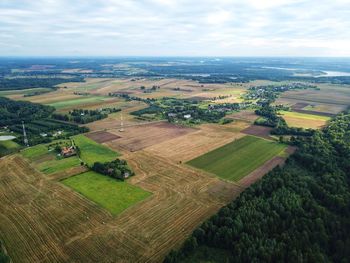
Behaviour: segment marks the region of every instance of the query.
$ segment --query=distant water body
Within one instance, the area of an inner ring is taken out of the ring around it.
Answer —
[[[314,77],[330,77],[345,76],[350,76],[350,72],[346,72],[332,71],[321,71],[325,73],[326,74],[321,74]]]
[[[7,135],[3,135],[5,136],[0,136],[0,141],[3,141],[12,140],[16,138],[15,136]]]
[[[295,73],[292,75],[297,76],[301,76],[318,77],[337,77],[346,76],[350,76],[350,72],[333,71],[329,71],[319,70],[323,73],[316,75],[314,75],[310,73]],[[300,68],[294,68],[276,67],[268,67],[266,66],[261,68],[274,69],[282,70],[295,71],[301,71],[305,69]]]

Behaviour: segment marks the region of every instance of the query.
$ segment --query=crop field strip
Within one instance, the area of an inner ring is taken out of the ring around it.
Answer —
[[[330,118],[331,117],[326,116],[316,115],[297,112],[281,111],[280,113],[286,121],[289,126],[294,127],[311,128],[316,129],[321,127],[325,125]]]
[[[228,180],[237,181],[264,164],[266,162],[282,152],[286,146],[270,141],[248,135],[223,146],[187,162],[187,164],[214,174],[220,177]]]

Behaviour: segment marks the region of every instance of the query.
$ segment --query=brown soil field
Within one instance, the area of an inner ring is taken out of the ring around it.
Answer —
[[[337,114],[347,108],[347,105],[339,104],[331,104],[318,102],[312,101],[308,101],[299,99],[283,98],[279,98],[276,102],[275,104],[281,104],[293,107],[293,105],[300,103],[305,104],[312,105],[312,110],[320,113],[324,113]]]
[[[154,123],[134,126],[124,128],[124,132],[119,132],[115,130],[110,130],[110,132],[118,134],[121,138],[107,143],[106,144],[113,149],[119,150],[124,149],[130,151],[137,151],[145,148],[162,142],[168,140],[185,135],[192,132],[196,131],[195,129],[178,126],[165,122]]]
[[[292,110],[301,110],[309,105],[308,103],[304,103],[300,102],[302,103],[297,103],[292,106]]]
[[[267,139],[273,139],[270,135],[270,131],[273,129],[270,127],[256,125],[252,125],[247,128],[243,130],[242,129],[242,133],[248,134],[249,135],[253,135],[259,137],[261,137]]]
[[[151,197],[126,210],[117,217],[113,217],[107,212],[88,200],[58,182],[50,180],[32,168],[21,157],[13,156],[0,160],[0,193],[1,199],[0,234],[9,254],[14,262],[161,262],[164,257],[171,249],[179,247],[182,243],[198,225],[239,194],[243,188],[193,170],[185,166],[177,165],[163,158],[140,151],[125,157],[138,176],[131,178],[130,182],[154,193]]]
[[[180,137],[179,137],[156,144],[145,149],[146,152],[164,157],[176,163],[183,162],[183,163],[221,146],[225,145],[233,140],[245,136],[241,133],[239,131],[247,127],[249,124],[242,122],[236,122],[224,125],[212,124],[203,124],[195,131]]]
[[[98,143],[102,143],[118,139],[118,138],[122,138],[120,136],[107,132],[103,131],[99,131],[97,132],[89,133],[85,135],[87,137],[93,140]]]
[[[278,166],[280,166],[284,164],[285,160],[285,158],[277,156],[270,160],[265,163],[260,167],[237,182],[237,183],[243,187],[248,187],[263,177],[263,176],[274,168]]]
[[[318,111],[323,108],[315,106],[314,106],[307,103],[295,103],[291,108],[293,111],[302,113],[311,114],[317,115],[324,116],[332,117],[336,115],[336,114],[328,112]],[[316,110],[310,110],[305,107],[309,107],[308,106]],[[327,111],[327,108],[326,109]]]
[[[282,98],[298,100],[298,102],[312,103],[312,102],[329,104],[342,105],[348,105],[350,102],[350,89],[347,87],[338,87],[328,86],[328,88],[323,88],[320,90],[307,89],[305,90],[298,90],[288,91],[282,94]]]
[[[242,110],[238,112],[237,112],[227,115],[226,114],[226,118],[228,118],[240,120],[251,122],[253,123],[259,116],[254,113],[254,111],[250,110]]]

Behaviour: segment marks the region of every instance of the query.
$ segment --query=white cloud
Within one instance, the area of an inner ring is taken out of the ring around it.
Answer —
[[[308,0],[249,0],[245,1],[231,0],[140,0],[79,0],[75,1],[63,0],[38,0],[34,1],[18,0],[1,0],[0,5],[0,55],[73,55],[77,52],[86,55],[202,55],[223,56],[248,55],[275,56],[285,55],[314,56],[318,55],[339,56],[350,56],[350,17],[349,0],[318,1]]]

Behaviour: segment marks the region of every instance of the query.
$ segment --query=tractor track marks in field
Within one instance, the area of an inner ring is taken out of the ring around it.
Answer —
[[[131,207],[115,217],[72,190],[56,181],[57,178],[49,178],[29,166],[25,160],[18,156],[13,156],[0,160],[0,196],[2,200],[0,208],[3,212],[0,216],[0,234],[14,262],[153,262],[161,262],[165,255],[172,249],[180,246],[183,242],[200,223],[215,213],[224,205],[229,202],[243,190],[238,186],[204,174],[185,165],[177,164],[167,159],[141,150],[124,156],[138,175],[130,179],[130,183],[152,192],[153,195]]]

